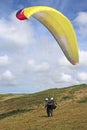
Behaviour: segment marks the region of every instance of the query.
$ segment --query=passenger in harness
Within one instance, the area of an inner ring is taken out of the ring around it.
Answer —
[[[54,101],[53,96],[52,98],[48,99],[50,98],[46,98],[45,102],[46,100],[45,105],[48,117],[53,116],[53,109],[55,109],[57,107]]]

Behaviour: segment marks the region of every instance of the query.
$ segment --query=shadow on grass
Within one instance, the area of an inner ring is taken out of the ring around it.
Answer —
[[[43,117],[44,118],[49,116],[45,115],[42,115],[44,116],[40,116],[38,117]]]
[[[6,113],[0,114],[0,120],[10,116],[16,115],[16,114],[28,112],[33,110],[35,109],[22,109],[24,110],[20,109],[22,110],[18,109],[16,110],[14,110]]]

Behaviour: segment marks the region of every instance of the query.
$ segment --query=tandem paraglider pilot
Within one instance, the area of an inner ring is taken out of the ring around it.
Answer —
[[[45,106],[47,114],[48,117],[53,116],[53,111],[57,106],[57,104],[55,102],[53,97],[51,98],[46,98],[45,101]]]

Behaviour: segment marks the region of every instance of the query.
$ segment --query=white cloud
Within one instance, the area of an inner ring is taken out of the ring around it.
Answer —
[[[6,65],[9,64],[10,60],[9,62],[9,57],[6,55],[2,55],[4,56],[0,56],[0,66]]]
[[[58,61],[59,65],[64,66],[71,66],[71,63],[64,57],[66,56],[61,56],[63,57],[60,57]]]
[[[87,66],[87,51],[80,51],[80,53],[79,51],[80,56],[79,60],[80,59],[79,65],[82,65]]]
[[[72,76],[69,74],[67,74],[63,73],[59,75],[54,77],[54,82],[60,83],[64,83],[65,81],[65,83],[69,83],[73,81]]]
[[[79,25],[83,25],[87,24],[87,13],[85,12],[79,12],[77,18],[75,20]]]
[[[11,85],[14,84],[12,85],[16,84],[15,77],[10,70],[7,70],[3,73],[2,74],[0,78],[0,81],[4,84],[8,84],[6,85],[11,84]]]
[[[82,38],[87,38],[87,12],[79,12],[78,15],[75,20],[74,20],[78,28],[77,33],[78,31],[79,36]]]
[[[33,35],[33,29],[31,25],[25,21],[26,22],[17,20],[16,15],[15,17],[15,13],[14,13],[11,15],[9,20],[1,19],[0,22],[0,37],[5,40],[11,42],[11,44],[16,44],[21,46],[24,45],[28,44],[32,42],[33,42],[33,37],[32,39]]]
[[[77,79],[80,81],[87,81],[87,72],[79,72],[77,75]]]
[[[72,80],[72,79],[71,75],[62,73],[61,76],[61,80],[65,82],[71,82]]]
[[[46,62],[40,63],[36,63],[35,60],[30,60],[29,59],[28,64],[29,69],[32,69],[32,71],[39,72],[47,72],[48,71],[50,67],[48,63]]]

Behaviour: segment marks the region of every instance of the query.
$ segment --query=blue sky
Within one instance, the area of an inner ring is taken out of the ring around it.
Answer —
[[[40,91],[51,88],[57,88],[70,86],[76,84],[87,83],[87,0],[42,0],[44,1],[38,0],[1,0],[0,3],[0,93],[32,93]],[[20,22],[16,17],[15,15],[17,11],[23,8],[33,6],[38,6],[36,5],[48,6],[52,7],[58,10],[66,16],[71,22],[75,30],[78,42],[80,60],[78,65],[74,66],[71,65],[66,59],[64,55],[55,40],[50,33],[43,25],[33,18],[31,17],[29,20]]]

